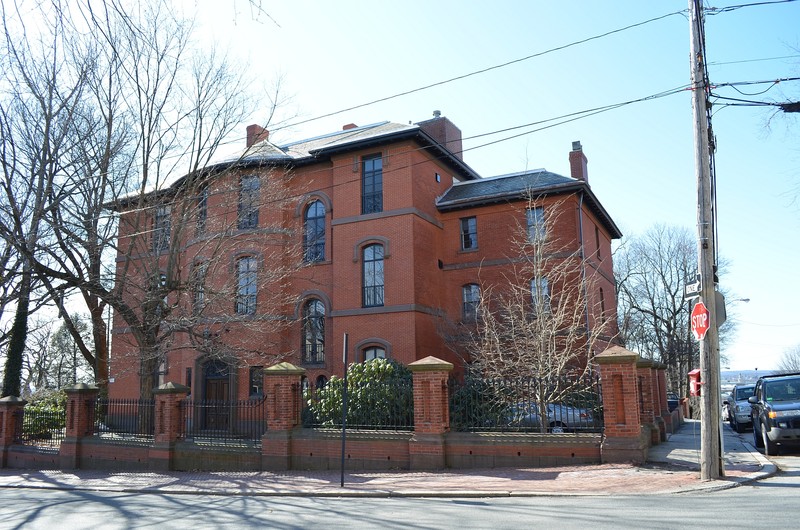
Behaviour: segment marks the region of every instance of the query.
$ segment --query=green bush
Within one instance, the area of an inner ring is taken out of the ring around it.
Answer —
[[[347,424],[351,427],[393,427],[404,428],[413,426],[413,384],[411,371],[406,367],[394,361],[383,359],[375,359],[362,363],[356,363],[349,365],[347,374],[348,402]],[[317,390],[313,398],[308,399],[308,411],[303,423],[308,423],[327,426],[341,425],[344,379],[333,376],[325,387]]]
[[[66,424],[66,394],[62,391],[48,391],[34,394],[24,408],[23,433],[32,439],[44,439],[51,438],[55,432],[64,429]]]

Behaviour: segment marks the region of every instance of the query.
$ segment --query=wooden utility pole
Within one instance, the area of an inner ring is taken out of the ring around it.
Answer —
[[[715,288],[715,234],[711,170],[710,114],[708,108],[709,83],[707,78],[704,40],[704,21],[701,0],[689,0],[691,48],[691,61],[696,175],[697,180],[698,279],[700,284],[699,301],[704,303],[710,314],[710,326],[704,338],[700,340],[700,373],[702,385],[700,405],[701,417],[701,452],[700,457],[701,479],[708,480],[725,477],[721,437],[721,428],[719,340]]]

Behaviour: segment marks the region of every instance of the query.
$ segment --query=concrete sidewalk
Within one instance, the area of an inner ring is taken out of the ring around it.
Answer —
[[[605,495],[675,493],[726,488],[771,475],[776,471],[775,466],[728,427],[724,426],[724,445],[727,476],[721,480],[701,481],[699,477],[700,422],[689,420],[664,443],[651,448],[647,465],[609,464],[544,468],[456,470],[437,472],[345,472],[343,488],[340,484],[341,476],[338,471],[312,472],[193,473],[189,472],[147,473],[83,471],[48,471],[0,470],[0,488],[39,488],[151,493],[229,495],[364,497],[486,497],[568,495]]]

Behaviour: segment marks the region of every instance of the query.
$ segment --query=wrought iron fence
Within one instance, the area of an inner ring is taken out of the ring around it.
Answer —
[[[367,381],[360,383],[348,382],[346,425],[348,429],[363,430],[413,430],[414,418],[413,381],[409,380]],[[304,427],[342,427],[343,379],[331,380],[324,388],[301,390],[301,397],[304,405],[302,413]]]
[[[538,432],[542,433],[585,432],[602,432],[603,414],[600,382],[595,373],[587,376],[576,377],[567,375],[546,377],[511,379],[493,379],[467,376],[463,381],[450,380],[450,427],[455,431]]]
[[[52,407],[40,408],[32,406],[25,409],[21,409],[15,412],[15,443],[45,447],[58,448],[65,437],[66,416],[65,409],[58,407]]]
[[[154,419],[155,401],[138,399],[114,399],[98,398],[94,403],[94,414],[95,422],[94,429],[95,435],[107,440],[151,442],[154,434]]]
[[[180,437],[200,445],[221,446],[257,446],[261,444],[261,438],[267,430],[267,419],[266,398],[235,401],[202,400],[198,401],[185,400],[181,402],[181,428]]]

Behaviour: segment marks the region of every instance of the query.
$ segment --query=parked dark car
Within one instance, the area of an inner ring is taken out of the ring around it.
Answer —
[[[674,392],[667,392],[667,400],[668,410],[671,412],[677,409],[680,403],[680,400],[678,394]]]
[[[800,373],[793,373],[763,376],[756,382],[754,394],[748,400],[752,406],[751,415],[754,431],[754,442],[757,448],[763,447],[765,455],[777,455],[781,446],[800,445]]]

